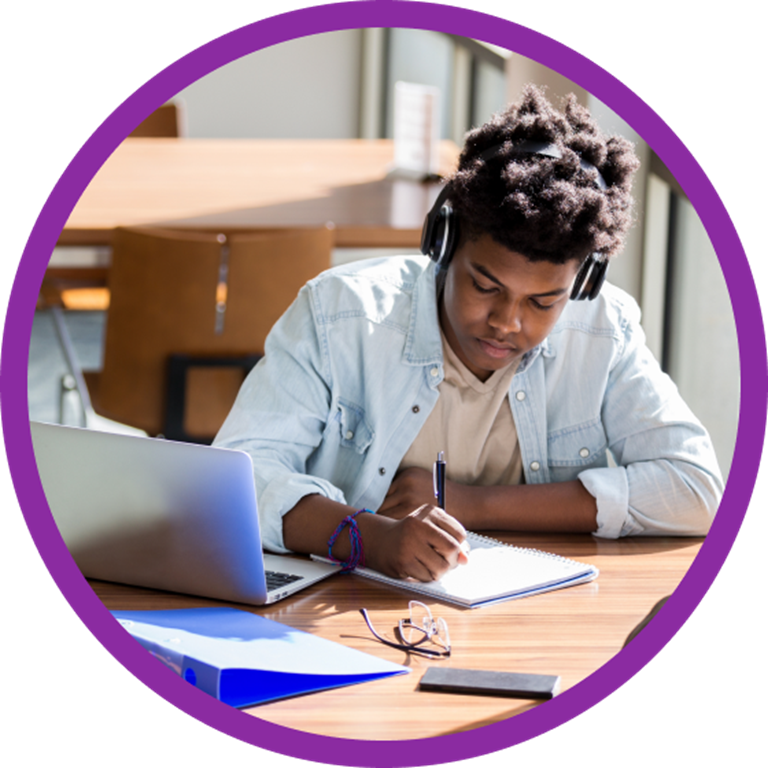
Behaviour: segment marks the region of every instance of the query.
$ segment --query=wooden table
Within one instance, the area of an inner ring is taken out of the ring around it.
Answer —
[[[246,711],[265,720],[310,733],[367,740],[414,739],[458,732],[503,720],[537,705],[535,701],[421,692],[417,688],[420,676],[432,664],[458,667],[561,675],[562,691],[576,684],[610,660],[622,647],[627,636],[660,598],[673,592],[698,552],[703,539],[643,538],[613,541],[596,539],[589,535],[547,536],[525,535],[499,535],[503,540],[589,562],[600,569],[600,577],[593,582],[550,593],[471,610],[428,601],[434,614],[446,618],[454,651],[447,661],[431,661],[384,646],[373,639],[357,609],[366,606],[376,629],[389,631],[407,612],[407,601],[414,596],[355,576],[335,576],[288,599],[264,608],[239,607],[412,668],[410,674],[254,707]],[[166,609],[220,604],[210,600],[92,581],[93,588],[109,610]]]
[[[128,138],[119,146],[94,177],[74,209],[59,238],[59,245],[109,245],[112,228],[119,226],[159,225],[210,230],[237,230],[334,225],[338,247],[418,247],[423,219],[438,193],[440,185],[386,177],[394,156],[392,140],[277,140]],[[447,141],[442,143],[440,172],[446,176],[454,169],[458,155],[457,145]]]

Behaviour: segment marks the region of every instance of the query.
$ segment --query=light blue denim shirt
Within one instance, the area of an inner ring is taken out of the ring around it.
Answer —
[[[398,257],[357,263],[327,271],[308,283],[267,337],[264,357],[247,378],[214,444],[247,452],[252,456],[264,546],[283,553],[282,517],[305,495],[320,494],[358,508],[378,509],[402,460],[436,402],[443,366],[433,263],[426,258]],[[509,392],[527,484],[579,479],[597,501],[597,536],[612,538],[635,534],[704,535],[708,530],[722,493],[722,480],[709,437],[645,345],[637,304],[621,290],[607,284],[595,301],[569,302],[547,340],[522,358]],[[609,466],[609,450],[617,466]]]

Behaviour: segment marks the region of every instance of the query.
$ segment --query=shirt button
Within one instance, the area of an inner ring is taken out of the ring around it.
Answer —
[[[585,448],[580,449],[579,454],[582,458],[585,458],[589,456],[590,452],[588,448],[584,447]]]
[[[537,461],[533,461],[530,465],[530,469],[535,472],[540,470],[540,463]]]
[[[518,391],[515,396],[518,401],[524,401],[526,397],[526,393],[523,391]]]
[[[379,474],[383,476],[384,475],[386,474],[386,470],[384,467],[380,467],[378,471],[379,471]]]
[[[419,405],[415,405],[412,407],[412,411],[414,414],[419,413],[420,409],[420,407]]]
[[[437,367],[433,367],[430,371],[430,375],[433,377],[437,377],[439,374],[439,368]]]
[[[351,440],[354,436],[354,432],[350,430],[349,430],[345,433],[345,437],[347,440]]]

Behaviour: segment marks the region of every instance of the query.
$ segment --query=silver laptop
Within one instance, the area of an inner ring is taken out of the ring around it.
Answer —
[[[298,557],[264,554],[262,550],[251,456],[240,451],[33,422],[30,426],[38,469],[51,512],[73,558],[85,577],[263,606],[282,599],[338,571],[339,567]]]

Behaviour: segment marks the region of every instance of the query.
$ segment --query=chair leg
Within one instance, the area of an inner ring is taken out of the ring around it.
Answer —
[[[81,426],[87,427],[87,419],[77,392],[76,382],[74,378],[71,374],[67,373],[62,375],[59,381],[58,423],[63,424],[67,423],[65,416],[65,409],[68,401],[72,401],[72,394],[75,393],[78,397],[78,405],[77,409]]]
[[[65,397],[69,392],[76,391],[80,401],[82,414],[81,419],[82,426],[87,427],[89,418],[94,412],[80,364],[65,322],[63,314],[60,308],[54,306],[49,308],[54,322],[54,326],[65,361],[70,373],[63,375],[60,384],[59,411],[59,423],[62,423]]]

